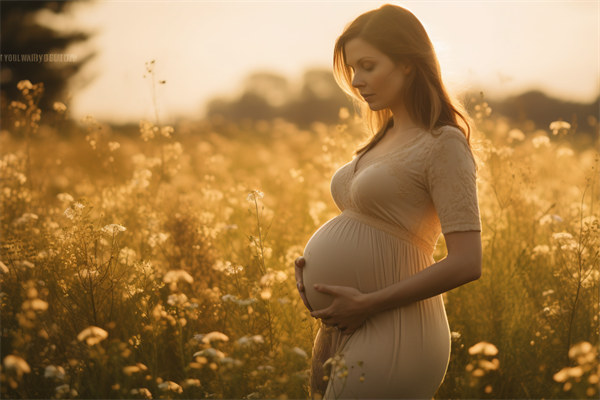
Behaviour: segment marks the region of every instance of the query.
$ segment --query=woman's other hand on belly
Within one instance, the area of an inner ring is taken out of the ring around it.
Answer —
[[[366,295],[354,287],[319,284],[315,284],[315,290],[332,295],[334,299],[332,303],[329,307],[315,311],[311,311],[311,316],[321,319],[325,325],[337,327],[343,334],[351,334],[361,326],[370,316],[366,300]]]
[[[311,311],[313,311],[308,302],[306,297],[304,285],[303,280],[302,268],[303,268],[305,264],[305,260],[303,256],[299,256],[295,261],[295,276],[297,284],[296,285],[299,292],[301,298],[306,307]]]

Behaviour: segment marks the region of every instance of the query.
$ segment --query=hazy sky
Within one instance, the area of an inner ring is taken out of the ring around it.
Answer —
[[[72,26],[98,32],[90,42],[99,52],[98,56],[82,71],[97,76],[91,84],[73,93],[70,112],[78,118],[90,114],[99,119],[119,122],[153,118],[150,81],[143,78],[146,62],[155,59],[157,78],[167,80],[166,85],[159,86],[158,99],[162,123],[181,115],[201,117],[206,99],[216,95],[236,95],[246,74],[259,69],[285,74],[293,82],[299,82],[304,68],[321,67],[331,69],[333,44],[346,24],[362,13],[388,3],[400,5],[414,13],[423,24],[433,42],[441,65],[444,82],[451,91],[482,90],[490,96],[502,96],[536,88],[569,100],[590,101],[600,93],[600,0],[584,1],[456,1],[267,1],[145,1],[98,1],[93,4],[76,4],[72,16],[51,21],[47,14],[41,18],[47,23],[63,27]],[[74,46],[65,53],[83,55],[87,50]]]

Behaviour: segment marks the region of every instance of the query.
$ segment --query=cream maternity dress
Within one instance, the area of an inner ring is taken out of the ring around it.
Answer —
[[[434,263],[433,251],[440,234],[460,231],[481,230],[476,184],[476,168],[473,156],[463,133],[455,127],[443,126],[432,131],[420,130],[401,144],[391,142],[384,153],[371,154],[362,152],[335,172],[331,181],[331,194],[341,213],[324,224],[314,233],[304,249],[305,264],[303,274],[307,298],[314,310],[327,307],[333,298],[314,289],[313,284],[317,282],[356,287],[363,292],[373,292],[413,275]],[[406,398],[432,398],[444,379],[450,357],[451,345],[450,330],[441,294],[408,305],[375,314],[353,333],[344,335],[336,328],[323,325],[319,330],[314,341],[311,386],[314,398],[319,398],[314,391],[325,390],[323,399]],[[323,362],[337,354],[343,363],[331,367],[329,381],[323,381]]]

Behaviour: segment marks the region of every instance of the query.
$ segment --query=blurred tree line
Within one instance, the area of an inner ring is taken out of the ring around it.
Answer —
[[[82,57],[77,57],[74,61],[64,62],[37,62],[20,60],[6,61],[4,55],[43,54],[65,54],[66,49],[73,44],[85,42],[91,37],[92,33],[75,30],[69,31],[57,28],[52,22],[57,14],[67,14],[76,2],[64,1],[29,1],[1,0],[0,5],[0,52],[3,57],[0,67],[0,126],[4,130],[12,126],[11,113],[8,107],[11,101],[23,101],[16,84],[22,80],[30,80],[32,84],[43,82],[44,93],[38,100],[37,106],[41,111],[42,122],[52,123],[56,116],[53,107],[55,101],[69,103],[72,93],[92,81],[93,77],[84,78],[79,76],[78,86],[69,88],[74,82],[74,78],[87,63],[96,56],[97,51],[92,51]]]
[[[339,121],[338,114],[341,106],[352,109],[352,104],[348,98],[340,89],[334,79],[331,70],[325,69],[312,68],[304,72],[299,85],[293,85],[285,76],[272,72],[260,71],[249,74],[243,83],[243,90],[237,98],[231,99],[217,97],[208,101],[205,114],[208,118],[218,115],[232,121],[240,121],[246,119],[269,119],[280,117],[295,123],[300,127],[306,128],[314,121],[333,123]]]
[[[207,101],[205,117],[209,119],[216,116],[233,123],[249,120],[283,118],[305,129],[314,121],[337,123],[340,106],[354,109],[350,101],[337,85],[329,68],[312,68],[305,71],[298,83],[289,81],[287,77],[272,71],[257,71],[249,74],[242,83],[240,94],[233,98],[220,96]],[[2,1],[0,3],[0,51],[2,55],[13,54],[38,54],[63,53],[70,45],[87,41],[94,33],[77,31],[66,31],[52,21],[57,14],[69,14],[72,5],[80,2],[56,1]],[[55,124],[59,118],[62,127],[76,123],[70,120],[68,115],[58,115],[53,107],[56,100],[70,108],[71,93],[75,92],[93,80],[93,76],[81,76],[80,69],[98,54],[93,49],[86,55],[73,62],[0,62],[0,128],[5,129],[12,127],[10,101],[22,99],[16,83],[26,78],[33,83],[43,82],[44,92],[37,105],[41,109],[42,123]],[[546,130],[550,122],[561,119],[571,123],[578,132],[597,136],[600,116],[600,95],[591,103],[570,102],[550,97],[540,91],[530,91],[501,100],[486,99],[494,113],[501,114],[518,125],[526,122]],[[462,93],[459,99],[463,101],[468,110],[472,111],[469,99],[480,97],[478,93]],[[130,125],[122,126],[124,132],[137,132],[139,122],[133,121]],[[63,129],[60,134],[67,134],[68,129]]]
[[[207,103],[206,117],[220,116],[227,120],[239,122],[245,119],[266,119],[282,117],[305,129],[314,121],[337,123],[339,107],[345,106],[352,111],[352,104],[336,83],[330,69],[309,69],[303,75],[300,88],[295,90],[284,76],[269,72],[254,72],[245,79],[241,94],[235,98],[216,97]],[[558,119],[569,122],[576,132],[597,136],[600,116],[600,95],[590,103],[573,102],[551,97],[539,90],[531,90],[502,99],[485,99],[494,112],[507,118],[517,126],[533,126],[540,129],[548,129],[550,123]],[[480,99],[480,91],[464,92],[458,96],[470,113],[474,113],[474,104],[471,99]]]

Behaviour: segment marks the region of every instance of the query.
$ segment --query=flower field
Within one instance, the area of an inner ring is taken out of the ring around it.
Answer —
[[[11,104],[13,127],[0,133],[1,233],[0,243],[1,397],[8,398],[160,398],[285,399],[308,398],[312,343],[320,325],[303,305],[296,288],[293,265],[309,237],[321,224],[339,213],[329,193],[332,172],[351,159],[353,151],[366,137],[360,122],[345,109],[340,110],[339,123],[330,126],[316,121],[306,130],[281,119],[252,121],[236,124],[218,118],[169,126],[142,120],[135,135],[115,130],[89,116],[64,136],[59,118],[54,126],[39,125],[40,113],[34,102],[40,88],[28,81],[20,82],[22,97]],[[478,105],[471,141],[479,166],[478,185],[482,223],[483,267],[481,279],[444,294],[453,343],[449,369],[435,398],[597,398],[599,386],[599,169],[598,136],[590,141],[576,138],[570,125],[559,120],[544,129],[513,126],[483,103]],[[435,260],[445,257],[443,235],[436,246]],[[58,116],[69,112],[60,102],[54,107]]]

